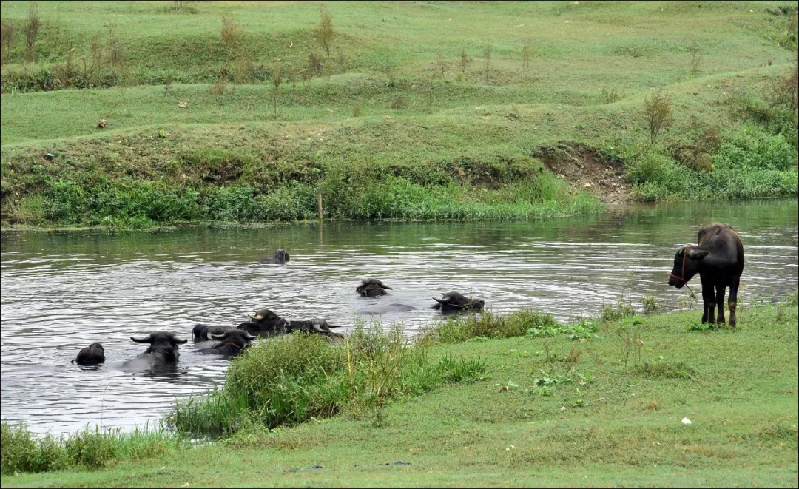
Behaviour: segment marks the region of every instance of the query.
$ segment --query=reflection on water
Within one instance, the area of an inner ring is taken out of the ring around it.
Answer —
[[[797,288],[797,201],[762,201],[745,203],[714,203],[629,207],[596,217],[523,222],[431,223],[333,223],[232,230],[196,229],[157,233],[125,233],[113,235],[102,232],[2,233],[2,420],[24,420],[34,432],[76,431],[88,423],[127,428],[157,419],[169,410],[175,399],[203,393],[222,381],[229,361],[200,353],[191,341],[181,347],[179,364],[170,372],[124,373],[119,366],[147,349],[129,339],[163,329],[189,340],[194,323],[236,325],[257,309],[268,307],[290,320],[323,317],[346,332],[361,317],[380,316],[384,327],[400,321],[411,334],[440,315],[432,298],[453,290],[485,300],[488,309],[500,315],[528,307],[552,313],[560,320],[599,314],[604,304],[614,304],[624,293],[639,309],[643,295],[652,295],[667,309],[675,309],[686,292],[668,287],[667,281],[677,246],[695,241],[699,225],[727,221],[739,231],[747,253],[739,301],[779,298]],[[70,364],[80,348],[99,341],[105,346],[106,363],[95,369]],[[354,290],[363,277],[379,278],[393,289],[381,298],[361,298]],[[287,265],[261,265],[257,260],[283,247],[292,255]]]

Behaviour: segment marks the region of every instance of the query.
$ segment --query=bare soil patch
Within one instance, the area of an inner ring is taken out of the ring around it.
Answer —
[[[630,186],[624,180],[623,161],[602,151],[574,141],[561,141],[555,144],[538,148],[534,156],[541,159],[550,171],[567,181],[573,189],[581,189],[594,195],[603,202],[611,204],[621,203],[630,200]]]

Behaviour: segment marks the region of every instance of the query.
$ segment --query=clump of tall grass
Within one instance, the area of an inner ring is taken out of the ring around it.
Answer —
[[[97,427],[93,430],[87,427],[80,431],[57,438],[49,434],[37,438],[22,424],[16,426],[3,422],[0,426],[1,437],[0,444],[2,474],[12,474],[16,472],[42,472],[62,470],[72,467],[101,468],[116,460],[124,459],[132,460],[151,458],[184,446],[186,442],[177,435],[161,429],[151,430],[147,428],[124,434],[120,429],[110,429],[103,432]]]
[[[522,310],[506,316],[500,316],[487,311],[478,315],[450,317],[441,319],[421,333],[419,341],[430,343],[454,343],[466,341],[476,337],[503,338],[524,336],[532,329],[539,329],[552,328],[561,326],[551,314],[530,310]]]
[[[386,400],[403,395],[414,395],[427,391],[444,382],[457,382],[475,378],[485,371],[485,363],[478,361],[457,361],[448,357],[436,363],[429,360],[425,344],[408,340],[399,324],[385,332],[379,322],[373,322],[369,327],[360,322],[343,344],[335,343],[324,337],[299,333],[260,342],[235,360],[227,372],[225,385],[202,398],[177,403],[175,409],[166,419],[167,424],[180,432],[199,433],[205,435],[231,435],[242,429],[260,426],[269,428],[300,423],[313,418],[330,417],[347,408],[357,413],[383,404]]]

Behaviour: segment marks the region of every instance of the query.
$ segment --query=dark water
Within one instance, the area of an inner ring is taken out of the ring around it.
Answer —
[[[367,312],[398,303],[415,309],[382,315],[383,327],[400,321],[411,334],[437,316],[431,297],[453,290],[483,298],[493,312],[502,314],[528,307],[543,310],[562,320],[599,314],[604,304],[614,304],[624,294],[640,309],[642,295],[653,295],[667,310],[689,306],[699,311],[702,306],[685,302],[686,293],[666,286],[676,247],[695,240],[698,226],[716,221],[732,223],[743,239],[747,261],[738,302],[749,303],[783,297],[797,288],[797,200],[628,207],[597,217],[524,222],[315,224],[244,230],[191,229],[170,232],[109,234],[101,232],[2,233],[2,420],[24,420],[33,432],[67,432],[98,424],[128,428],[158,419],[170,409],[175,399],[202,393],[223,379],[227,361],[197,354],[192,341],[182,347],[178,369],[161,374],[134,374],[120,370],[120,364],[145,349],[128,338],[160,330],[172,331],[191,341],[190,329],[195,322],[237,325],[257,308],[268,307],[285,317],[301,319],[319,316],[348,330]],[[83,369],[70,363],[80,348],[98,340],[106,347],[106,363],[97,369]],[[354,291],[363,277],[377,277],[393,288],[389,295],[378,299],[360,298]],[[282,246],[292,254],[288,265],[258,265],[258,260]]]

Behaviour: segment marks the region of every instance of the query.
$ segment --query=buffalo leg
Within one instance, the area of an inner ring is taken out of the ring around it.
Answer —
[[[718,311],[717,324],[725,324],[724,307],[724,298],[726,290],[726,285],[716,285],[716,303],[718,307]]]
[[[704,310],[702,318],[702,323],[715,323],[715,295],[714,286],[707,281],[702,280],[702,294],[704,306]]]
[[[730,319],[729,323],[731,327],[735,327],[737,322],[736,318],[737,296],[738,291],[740,282],[740,276],[739,278],[734,279],[730,285],[730,288],[728,304],[730,313]]]

